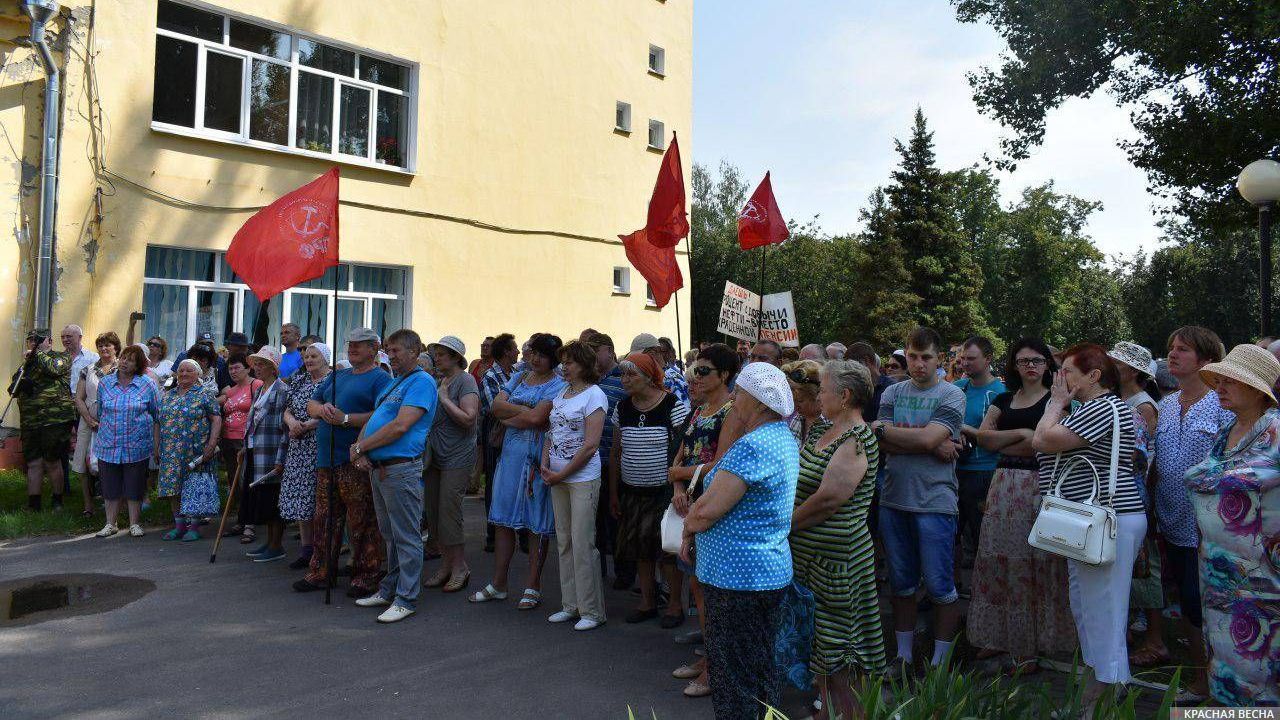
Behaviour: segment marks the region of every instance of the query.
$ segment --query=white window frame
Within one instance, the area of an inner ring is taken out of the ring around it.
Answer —
[[[652,150],[661,151],[665,149],[665,126],[662,121],[650,118],[649,123],[647,142],[648,148]],[[655,130],[658,140],[657,144],[654,144]]]
[[[417,109],[419,65],[411,61],[309,33],[287,26],[191,0],[172,0],[177,4],[221,15],[223,19],[223,40],[218,43],[156,27],[155,34],[195,44],[197,48],[194,127],[151,120],[151,130],[160,132],[221,142],[288,154],[319,158],[340,163],[411,175],[417,171]],[[287,147],[249,137],[250,93],[250,77],[253,59],[290,67],[290,93]],[[204,127],[204,104],[207,54],[211,51],[242,59],[242,96],[239,134]],[[321,152],[295,147],[299,71],[333,78],[333,114],[329,152]],[[364,157],[338,152],[341,87],[344,83],[371,91],[367,151]],[[377,144],[375,135],[379,92],[405,96],[405,167],[394,166],[376,160]],[[290,35],[290,61],[229,46],[229,35],[231,18]],[[355,53],[354,77],[299,64],[298,49],[300,39],[318,42]],[[361,57],[391,62],[407,67],[407,90],[401,90],[359,79]]]
[[[646,283],[646,308],[652,309],[657,308],[656,298],[654,296],[652,286],[648,283]]]
[[[613,269],[612,285],[613,287],[612,291],[614,295],[630,295],[631,290],[630,285],[630,268],[625,266],[614,266]]]
[[[648,72],[659,77],[665,77],[665,49],[654,44],[649,44],[648,68]]]
[[[618,100],[615,107],[615,131],[621,132],[629,134],[632,130],[632,107],[630,103],[624,101]],[[617,121],[620,114],[622,117],[622,122]]]
[[[338,289],[337,298],[364,301],[363,327],[372,327],[373,300],[401,300],[404,304],[404,327],[411,327],[412,267],[359,262],[342,262],[347,268],[347,287]],[[253,293],[248,285],[222,278],[225,252],[215,251],[214,276],[213,281],[172,279],[144,277],[142,284],[187,287],[187,304],[186,339],[181,351],[192,346],[197,338],[197,299],[199,291],[229,291],[234,293],[232,316],[232,332],[246,332],[244,325],[244,312],[247,293]],[[382,293],[354,290],[354,266],[404,270],[404,294]],[[332,298],[334,294],[332,289],[293,287],[282,291],[277,297],[281,304],[281,325],[292,322],[292,298],[294,294],[319,295]],[[326,342],[333,340],[336,318],[336,302],[328,302],[325,323]],[[206,249],[156,246],[171,250],[187,250],[201,252],[212,252]],[[342,352],[344,345],[330,343],[332,347]]]

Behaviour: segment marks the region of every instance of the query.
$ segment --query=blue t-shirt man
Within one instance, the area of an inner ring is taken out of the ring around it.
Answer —
[[[393,442],[368,451],[369,458],[380,463],[395,458],[415,458],[421,456],[425,449],[427,438],[437,407],[437,389],[435,381],[430,374],[420,369],[416,369],[402,379],[396,380],[378,395],[376,409],[365,425],[364,436],[368,438],[396,417],[404,405],[424,409],[422,416],[403,434]]]
[[[368,413],[374,409],[378,397],[393,381],[389,373],[375,366],[368,371],[357,373],[349,367],[330,374],[317,388],[312,395],[312,400],[322,403],[332,403],[346,414]],[[350,462],[350,446],[358,438],[359,428],[335,426],[322,421],[317,429],[317,466],[323,468],[336,467]],[[333,439],[333,457],[330,456],[330,433]],[[336,378],[336,403],[332,398]]]
[[[965,394],[965,407],[964,424],[974,428],[980,427],[992,401],[999,394],[1006,392],[1007,388],[999,378],[993,376],[991,382],[980,386],[976,385],[968,378],[962,378],[955,383]],[[1000,454],[985,449],[971,442],[970,451],[957,462],[957,469],[963,471],[995,472]]]
[[[296,349],[282,353],[279,371],[279,377],[286,380],[292,376],[303,364],[301,352]]]

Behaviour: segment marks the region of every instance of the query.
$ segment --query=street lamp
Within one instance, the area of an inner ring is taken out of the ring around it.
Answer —
[[[1280,200],[1280,163],[1270,159],[1261,159],[1248,164],[1238,176],[1237,189],[1243,198],[1259,209],[1260,256],[1260,337],[1268,337],[1271,326],[1271,290],[1272,268],[1271,245],[1271,211]]]

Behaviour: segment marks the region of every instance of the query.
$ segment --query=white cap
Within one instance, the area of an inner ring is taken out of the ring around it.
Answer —
[[[794,401],[790,386],[785,375],[781,369],[769,363],[755,362],[746,365],[738,375],[735,384],[770,409],[784,417],[790,416],[794,410]]]

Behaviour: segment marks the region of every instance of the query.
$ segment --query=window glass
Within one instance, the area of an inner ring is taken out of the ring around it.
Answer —
[[[404,303],[403,299],[388,300],[375,298],[371,300],[372,310],[371,328],[383,338],[388,337],[392,332],[405,327]]]
[[[406,100],[405,96],[379,91],[376,130],[377,144],[375,158],[378,162],[399,167],[405,166],[407,134],[407,125]]]
[[[198,49],[196,44],[160,35],[156,36],[156,58],[154,72],[153,112],[152,116],[154,121],[193,127],[195,122],[195,95]]]
[[[221,43],[223,39],[223,16],[166,0],[161,0],[158,4],[157,26],[163,29],[196,37],[213,42]]]
[[[175,357],[177,353],[187,348],[187,316],[188,288],[184,286],[168,285],[144,284],[143,309],[146,315],[143,325],[141,337],[145,339],[157,335],[164,338],[169,347],[169,359]]]
[[[196,336],[207,332],[212,334],[215,347],[224,346],[226,336],[233,331],[235,293],[228,291],[199,290],[196,294]]]
[[[355,53],[345,50],[304,38],[298,38],[298,62],[303,65],[343,75],[354,76],[355,62]]]
[[[401,90],[407,90],[409,72],[407,67],[394,63],[361,55],[360,60],[360,78],[366,81]]]
[[[340,86],[339,122],[340,126],[339,143],[339,152],[367,158],[368,152],[369,119],[370,105],[370,91],[362,88],[345,85]]]
[[[349,287],[349,266],[344,264],[334,267],[327,268],[323,276],[301,283],[298,287],[326,290],[332,290],[334,285],[335,272],[337,276],[338,289],[341,291],[347,291]]]
[[[404,290],[404,270],[400,268],[389,268],[357,265],[353,267],[353,290],[357,292],[365,292],[400,295]]]
[[[331,346],[337,348],[337,359],[347,359],[345,339],[350,331],[356,328],[364,326],[365,300],[361,299],[339,298],[337,302],[335,317],[335,338],[343,341]]]
[[[243,294],[242,328],[254,346],[268,345],[279,348],[280,344],[281,318],[283,307],[284,295],[278,295],[268,299],[265,303],[260,302],[252,292],[248,291]]]
[[[291,53],[290,35],[232,18],[229,27],[229,40],[231,46],[286,61],[290,61]]]
[[[214,278],[215,253],[211,252],[159,247],[147,247],[145,259],[145,277],[161,279],[207,281],[212,282]]]
[[[333,90],[333,78],[305,72],[298,72],[298,103],[296,123],[296,147],[319,152],[332,153]]]
[[[204,124],[206,128],[235,133],[239,133],[243,84],[242,69],[243,59],[215,52],[208,52],[206,59],[206,74],[204,108]]]
[[[288,125],[290,89],[290,71],[288,66],[261,60],[253,60],[251,73],[249,135],[253,139],[286,146],[288,140]]]

